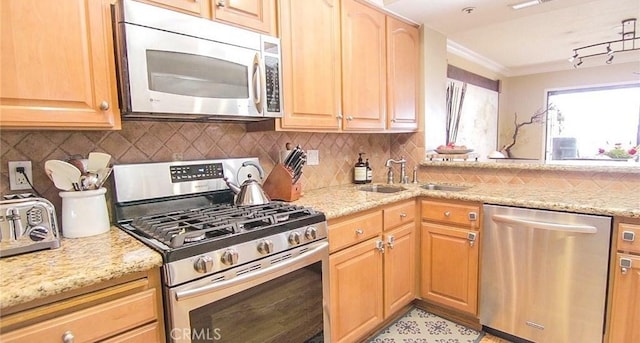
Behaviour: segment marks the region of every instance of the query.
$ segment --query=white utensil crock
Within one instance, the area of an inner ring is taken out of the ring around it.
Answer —
[[[58,192],[62,200],[62,235],[67,238],[75,238],[91,236],[101,234],[109,231],[110,225],[107,209],[105,196],[106,188],[100,188],[95,190],[64,192]]]

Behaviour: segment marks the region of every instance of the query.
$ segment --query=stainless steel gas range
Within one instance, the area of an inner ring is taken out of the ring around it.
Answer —
[[[206,160],[114,165],[115,201],[115,214],[118,226],[160,253],[165,261],[162,270],[167,340],[171,342],[329,342],[328,297],[328,257],[327,226],[324,214],[313,209],[280,202],[272,202],[262,205],[238,206],[233,204],[233,194],[222,178],[241,184],[250,174],[259,175],[252,164],[258,164],[257,158]]]

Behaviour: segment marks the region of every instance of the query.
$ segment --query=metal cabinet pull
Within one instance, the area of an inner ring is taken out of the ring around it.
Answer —
[[[384,244],[382,240],[376,240],[376,248],[380,253],[384,253]]]
[[[629,269],[632,268],[632,260],[628,258],[620,258],[619,262],[620,268],[621,266],[621,271],[623,275],[626,275]]]
[[[355,230],[356,235],[360,235],[364,234],[364,230],[359,228]]]
[[[75,337],[72,332],[73,331],[67,331],[62,335],[62,339],[63,343],[74,343]]]
[[[451,213],[450,211],[445,211],[444,214],[445,217],[450,217]]]
[[[407,217],[407,214],[403,212],[401,214],[400,212],[400,217],[403,218]]]
[[[473,232],[469,232],[467,238],[471,247],[473,247],[477,237],[477,234]]]
[[[217,3],[217,7],[222,8],[224,8],[226,5],[225,0],[219,0]]]
[[[631,231],[623,231],[622,234],[622,239],[623,241],[632,242],[635,240],[635,233]]]
[[[477,213],[475,212],[470,212],[469,211],[468,216],[469,221],[476,221],[478,217]]]
[[[347,116],[346,119],[347,121],[351,121],[355,118],[352,116]]]
[[[99,109],[103,111],[104,111],[108,110],[110,106],[108,102],[106,101],[102,101],[99,106]]]
[[[390,250],[394,248],[394,245],[395,239],[393,235],[389,235],[387,238],[387,244]]]

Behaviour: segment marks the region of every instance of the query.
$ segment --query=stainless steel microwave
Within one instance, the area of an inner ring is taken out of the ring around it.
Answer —
[[[119,0],[113,7],[120,107],[123,119],[165,119],[186,121],[193,120],[235,120],[252,121],[282,116],[280,42],[277,38],[131,0]]]

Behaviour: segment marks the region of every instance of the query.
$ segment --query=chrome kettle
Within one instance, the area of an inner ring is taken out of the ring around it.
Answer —
[[[251,205],[260,205],[269,203],[270,199],[264,191],[261,185],[257,180],[253,179],[251,174],[247,174],[248,178],[239,186],[229,181],[228,178],[224,178],[227,185],[236,195],[235,204],[240,206]],[[244,162],[241,167],[252,166],[258,170],[261,180],[263,177],[263,169],[258,165],[251,162]]]

